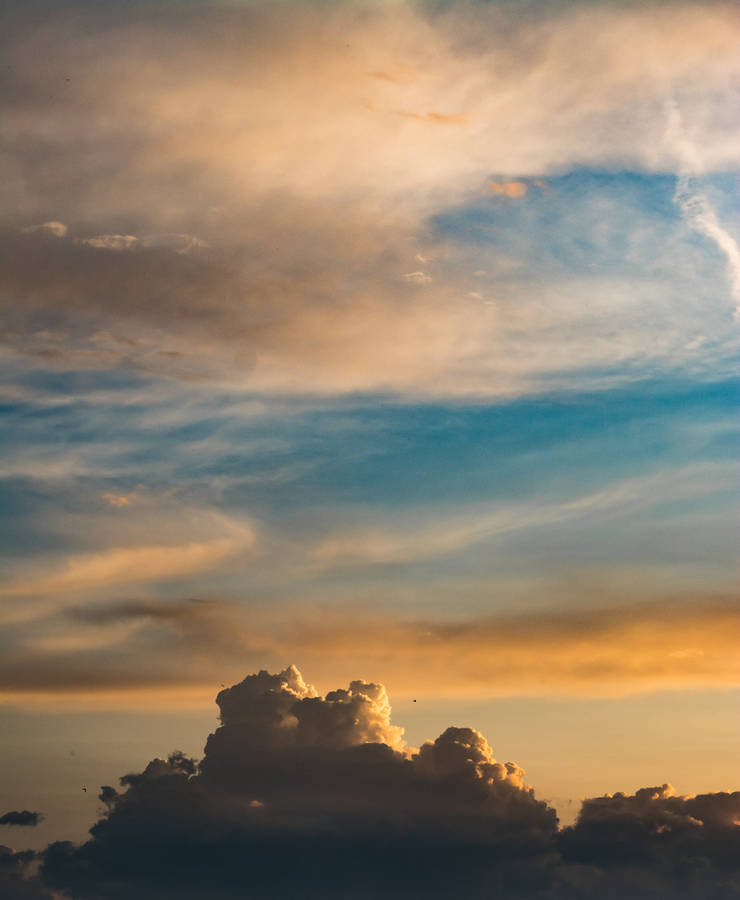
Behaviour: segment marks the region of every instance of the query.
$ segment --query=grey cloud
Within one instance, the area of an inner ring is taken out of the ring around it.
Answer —
[[[214,603],[198,598],[188,598],[180,602],[163,604],[140,600],[135,600],[103,606],[70,607],[65,614],[73,619],[92,624],[104,624],[137,619],[159,620],[173,623],[194,618],[198,619],[214,608]]]
[[[36,854],[32,851],[16,851],[12,848],[4,845],[0,845],[0,895],[5,900],[55,900],[54,894],[44,887],[33,871],[33,867],[36,861]]]
[[[559,844],[564,860],[578,872],[584,893],[589,887],[607,900],[627,896],[649,899],[658,896],[685,897],[700,900],[707,898],[735,898],[740,896],[740,826],[740,792],[707,794],[690,797],[676,796],[671,785],[639,789],[633,796],[620,793],[585,800],[576,824],[560,833]]]
[[[43,815],[38,812],[32,812],[27,810],[19,811],[13,810],[0,815],[0,825],[13,826],[26,826],[35,827],[43,819]]]

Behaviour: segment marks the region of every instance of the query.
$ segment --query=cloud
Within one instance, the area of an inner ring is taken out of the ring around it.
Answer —
[[[99,798],[108,809],[82,846],[58,841],[44,850],[41,876],[46,884],[80,899],[122,900],[143,894],[160,898],[301,896],[305,898],[458,897],[461,883],[472,894],[516,900],[582,900],[594,896],[610,900],[627,895],[647,900],[665,897],[729,900],[737,895],[740,793],[676,797],[668,786],[585,800],[575,826],[559,831],[555,812],[526,785],[519,765],[497,762],[485,737],[472,728],[452,726],[417,750],[404,744],[401,730],[392,725],[384,686],[354,679],[347,688],[320,695],[292,665],[274,675],[262,670],[218,694],[221,724],[208,738],[200,764],[177,751],[121,778],[121,789],[103,786]]]
[[[526,196],[528,189],[527,183],[521,181],[499,182],[489,181],[487,185],[487,189],[489,193],[499,196],[504,196],[511,199],[518,199]]]
[[[555,813],[524,784],[520,767],[496,762],[484,737],[472,729],[453,727],[417,751],[404,745],[401,730],[390,724],[390,708],[383,686],[354,680],[349,687],[320,696],[292,666],[275,675],[262,671],[219,693],[221,725],[209,738],[198,771],[180,754],[152,761],[141,774],[125,776],[122,793],[106,787],[100,795],[111,811],[91,830],[92,839],[80,848],[54,844],[46,851],[43,872],[47,883],[78,896],[125,897],[137,890],[163,896],[237,896],[246,892],[255,897],[303,895],[309,897],[417,896],[422,889],[434,896],[448,895],[459,879],[459,864],[465,861],[471,882],[483,881],[491,864],[505,881],[514,884],[518,873],[546,853],[556,827]]]
[[[408,696],[498,696],[567,694],[585,696],[616,696],[647,691],[740,685],[740,669],[735,648],[740,637],[740,608],[736,599],[674,597],[660,602],[565,610],[546,607],[524,613],[440,618],[372,612],[359,603],[340,612],[325,603],[317,615],[291,605],[274,611],[254,605],[189,600],[178,603],[143,601],[82,606],[8,630],[9,645],[0,662],[0,689],[7,700],[64,698],[79,703],[97,697],[114,707],[158,703],[162,687],[179,690],[184,701],[200,707],[206,686],[240,670],[246,658],[252,665],[270,665],[300,653],[325,684],[346,676],[358,666],[385,679],[394,692]],[[345,699],[347,715],[365,701],[352,694]],[[152,700],[139,696],[146,689]]]
[[[56,221],[49,221],[38,225],[32,226],[28,226],[21,229],[23,233],[31,234],[37,232],[45,232],[59,238],[65,238],[68,232],[68,228],[64,223]]]
[[[731,293],[735,304],[735,319],[740,318],[740,247],[735,239],[719,221],[716,211],[706,195],[699,187],[697,176],[703,171],[703,165],[697,150],[686,135],[680,110],[677,103],[668,104],[668,117],[667,142],[677,153],[679,160],[679,171],[674,198],[682,211],[688,224],[698,233],[702,234],[714,242],[719,250],[725,255],[730,278]]]
[[[87,9],[43,23],[16,17],[7,37],[12,95],[4,99],[7,228],[14,234],[4,273],[7,337],[18,357],[54,368],[122,368],[188,380],[225,382],[251,392],[329,394],[368,391],[415,395],[496,397],[558,387],[586,368],[607,369],[681,364],[686,343],[705,325],[705,306],[688,290],[681,306],[656,298],[642,280],[536,285],[528,281],[514,299],[505,278],[491,306],[469,299],[470,280],[440,251],[433,283],[412,297],[403,289],[408,260],[428,244],[434,216],[480,195],[482,184],[511,197],[531,180],[579,166],[672,172],[676,156],[662,139],[665,98],[675,96],[692,133],[700,134],[710,171],[735,165],[738,123],[725,111],[734,107],[737,25],[732,4],[683,4],[679,16],[666,4],[603,4],[596,10],[558,5],[542,15],[513,15],[501,4],[460,5],[298,4],[289,9],[271,4],[184,6],[179,16],[162,17],[143,4],[103,19]],[[48,234],[20,232],[23,225],[55,216],[86,242],[43,240]],[[62,343],[42,338],[53,330],[68,333]],[[728,339],[719,322],[717,341]]]
[[[468,121],[468,117],[463,114],[445,114],[437,112],[415,113],[416,112],[398,111],[397,115],[434,124],[449,125],[465,125]]]
[[[58,894],[50,891],[43,886],[33,870],[36,863],[36,854],[32,851],[16,851],[6,845],[0,845],[0,891],[5,900],[61,900]]]
[[[19,811],[13,810],[0,815],[0,825],[15,826],[26,826],[35,827],[43,819],[43,815],[38,812],[32,812],[27,810]]]
[[[101,497],[111,506],[118,508],[124,507],[130,504],[131,500],[130,496],[119,494],[112,492],[104,492]]]
[[[207,242],[193,235],[184,233],[152,233],[141,237],[127,234],[102,234],[87,238],[78,239],[77,243],[97,249],[119,251],[129,251],[144,248],[153,248],[172,251],[180,255],[184,255],[207,248]]]
[[[586,868],[584,882],[589,883],[599,896],[608,898],[621,896],[654,897],[660,889],[670,896],[701,898],[712,896],[735,897],[738,891],[738,853],[740,849],[740,791],[678,797],[670,784],[638,790],[633,796],[620,793],[584,800],[575,826],[564,830],[558,839],[565,860]]]
[[[93,237],[80,239],[80,243],[98,249],[118,251],[125,251],[134,249],[138,243],[138,238],[132,235],[112,234],[102,234]]]
[[[249,549],[254,541],[254,535],[247,529],[240,539],[225,538],[212,541],[175,546],[153,545],[113,548],[97,553],[88,553],[70,557],[62,566],[45,575],[6,583],[0,590],[0,594],[7,596],[21,596],[85,590],[123,584],[154,581],[187,575],[206,570],[241,550]]]
[[[418,284],[428,284],[432,282],[433,278],[423,271],[415,271],[413,272],[404,274],[403,278],[407,283]]]
[[[394,690],[412,696],[428,690],[431,694],[494,696],[499,694],[568,692],[600,695],[713,684],[740,685],[740,668],[731,649],[740,637],[740,617],[737,602],[648,603],[616,608],[563,611],[541,610],[519,615],[505,614],[476,618],[439,621],[376,615],[351,625],[327,611],[320,626],[304,620],[291,635],[291,627],[273,628],[275,653],[302,652],[324,678],[357,663],[371,671],[382,672]],[[421,684],[415,673],[427,672]]]
[[[410,517],[361,526],[346,524],[338,531],[317,539],[310,552],[313,564],[320,569],[398,564],[422,560],[438,559],[461,551],[465,548],[493,540],[514,532],[526,532],[547,526],[554,527],[562,523],[575,523],[632,514],[641,509],[655,508],[667,498],[695,499],[709,489],[704,479],[711,472],[717,480],[712,479],[712,492],[723,484],[729,489],[738,476],[737,467],[732,463],[719,468],[694,464],[675,471],[668,470],[647,476],[628,478],[596,491],[558,502],[525,502],[501,504],[471,504],[462,508],[441,510],[424,521]]]

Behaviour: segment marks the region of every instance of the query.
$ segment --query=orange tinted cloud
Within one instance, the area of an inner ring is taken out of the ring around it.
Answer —
[[[418,696],[496,696],[561,694],[607,696],[662,690],[740,685],[740,600],[647,603],[599,610],[537,611],[518,616],[502,615],[451,621],[369,615],[356,608],[341,616],[330,611],[276,615],[254,608],[220,604],[190,604],[180,607],[134,604],[77,613],[66,625],[80,638],[65,651],[63,630],[52,643],[35,639],[19,654],[0,663],[0,696],[78,696],[81,700],[103,691],[124,706],[130,693],[150,692],[158,697],[164,687],[201,699],[200,686],[240,676],[246,664],[258,667],[293,660],[312,669],[321,685],[349,677],[358,669],[387,684],[392,694]],[[83,629],[104,627],[109,641],[103,649],[84,652]],[[120,650],[140,661],[135,671],[114,668]],[[135,631],[124,629],[116,654],[110,654],[116,624],[137,623]]]
[[[521,181],[499,182],[493,182],[489,181],[487,186],[490,194],[504,196],[512,199],[516,199],[526,196],[528,189],[527,184]]]
[[[301,654],[317,672],[326,667],[327,675],[343,672],[345,665],[359,665],[374,677],[383,677],[394,693],[485,696],[531,693],[617,694],[702,685],[740,685],[740,660],[735,649],[740,639],[740,604],[735,602],[676,605],[653,604],[603,610],[496,616],[457,622],[375,620],[358,626],[336,623],[303,626],[300,640],[293,643],[287,635],[275,644],[286,653]]]

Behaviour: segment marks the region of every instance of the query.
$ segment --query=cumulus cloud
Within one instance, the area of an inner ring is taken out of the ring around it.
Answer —
[[[32,812],[27,810],[19,811],[13,810],[0,815],[0,825],[15,826],[24,826],[35,827],[43,819],[43,815],[38,812]]]
[[[392,724],[384,686],[355,680],[346,688],[320,695],[292,665],[275,675],[263,670],[220,692],[221,725],[209,737],[200,764],[178,752],[151,761],[142,772],[123,776],[120,788],[103,786],[99,797],[107,810],[81,847],[59,841],[43,853],[42,878],[48,886],[80,899],[123,900],[143,894],[160,898],[237,897],[447,898],[465,893],[519,900],[581,900],[629,895],[649,900],[666,896],[728,900],[737,896],[740,793],[676,797],[668,786],[586,800],[574,827],[558,831],[556,813],[525,784],[520,766],[496,761],[485,737],[473,729],[454,725],[418,749],[405,746],[401,730]]]
[[[322,697],[292,666],[275,675],[262,670],[217,695],[222,725],[209,737],[198,769],[180,754],[152,761],[142,773],[122,778],[123,792],[107,786],[100,795],[110,812],[93,827],[91,840],[80,848],[57,843],[46,850],[44,872],[47,883],[79,897],[126,897],[136,890],[169,896],[254,896],[365,897],[408,895],[449,896],[459,877],[459,863],[468,866],[471,883],[484,882],[490,865],[514,889],[520,871],[547,854],[556,828],[556,814],[523,783],[523,771],[513,763],[497,764],[484,737],[472,729],[455,727],[416,750],[405,745],[401,729],[390,723],[390,708],[384,686],[357,680]]]
[[[584,800],[576,825],[561,832],[559,842],[565,861],[580,866],[581,884],[606,898],[630,896],[645,898],[661,896],[691,897],[699,900],[709,897],[736,898],[740,893],[740,826],[740,792],[724,792],[694,796],[677,796],[670,784],[638,790],[633,796],[620,793]]]

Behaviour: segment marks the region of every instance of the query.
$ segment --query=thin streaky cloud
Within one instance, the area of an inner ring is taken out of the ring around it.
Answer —
[[[680,109],[676,101],[668,105],[668,134],[669,142],[675,149],[679,159],[679,172],[676,185],[675,200],[691,228],[713,241],[726,258],[730,283],[731,294],[735,305],[734,318],[740,321],[740,247],[737,241],[720,222],[715,209],[706,194],[698,187],[697,178],[704,170],[699,152],[686,134]]]
[[[433,524],[416,524],[411,520],[351,530],[346,525],[339,534],[329,535],[317,543],[311,552],[312,563],[319,569],[358,565],[380,565],[436,558],[453,554],[469,546],[518,531],[581,521],[593,517],[596,521],[631,514],[668,500],[693,499],[735,485],[739,467],[734,463],[709,463],[693,465],[673,471],[626,479],[601,490],[558,502],[533,501],[483,506],[479,504],[439,511]]]

